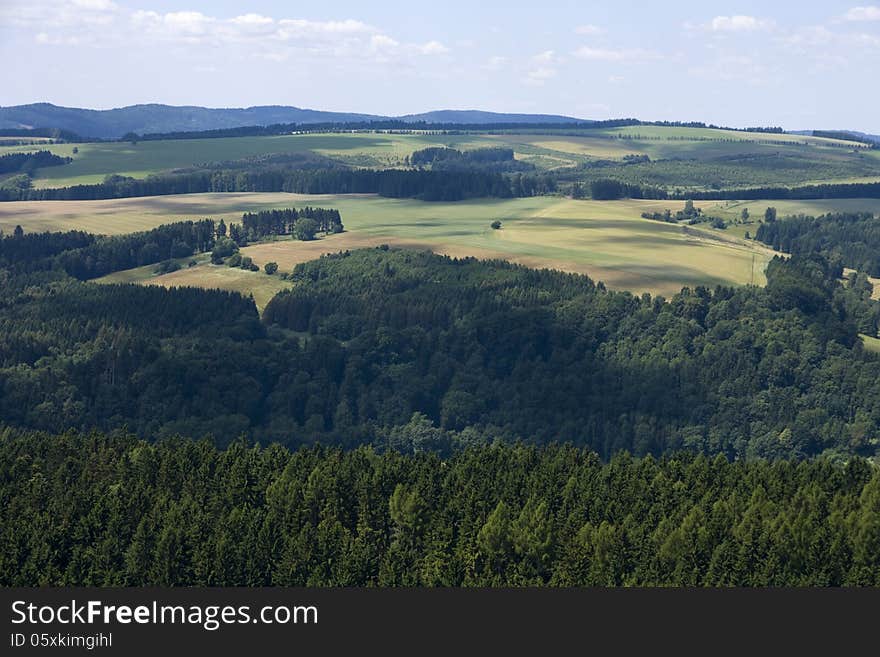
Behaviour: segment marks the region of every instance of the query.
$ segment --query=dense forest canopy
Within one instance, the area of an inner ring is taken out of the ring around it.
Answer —
[[[824,461],[731,462],[721,457],[688,456],[636,459],[620,453],[604,466],[594,454],[568,447],[490,446],[470,448],[444,459],[431,452],[409,455],[363,447],[352,450],[305,448],[292,453],[278,446],[250,448],[238,441],[222,452],[206,441],[172,440],[152,445],[123,434],[50,435],[0,429],[0,586],[224,585],[229,586],[573,586],[577,585],[776,586],[880,585],[880,471],[858,458],[843,466]]]
[[[880,218],[870,213],[838,213],[816,217],[799,215],[762,223],[757,230],[756,239],[780,251],[798,255],[818,253],[845,266],[873,276],[880,276]]]
[[[400,450],[436,449],[444,453],[466,444],[520,439],[532,442],[570,441],[607,457],[623,448],[639,455],[682,449],[740,457],[871,456],[878,452],[880,360],[863,351],[857,331],[876,335],[878,317],[864,291],[839,284],[840,271],[819,257],[771,262],[767,288],[686,289],[669,300],[609,292],[586,277],[470,259],[458,260],[408,250],[374,249],[345,253],[300,265],[290,274],[292,288],[271,300],[261,320],[251,300],[227,292],[81,283],[69,277],[88,278],[116,253],[142,254],[144,235],[101,256],[104,239],[46,258],[58,246],[39,238],[33,259],[8,268],[0,281],[0,422],[59,433],[71,427],[112,429],[125,426],[144,437],[213,435],[222,445],[241,434],[294,446],[311,443],[392,445]],[[211,221],[180,224],[182,233],[212,239],[218,228]],[[173,226],[159,229],[172,249],[180,235]]]

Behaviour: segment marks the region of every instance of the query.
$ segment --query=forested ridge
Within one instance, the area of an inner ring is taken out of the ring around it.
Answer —
[[[593,586],[648,585],[779,586],[880,585],[880,470],[857,458],[842,466],[824,461],[730,462],[724,458],[687,455],[638,459],[620,453],[604,465],[595,455],[569,446],[486,446],[466,449],[444,458],[430,452],[409,455],[363,447],[349,451],[317,447],[290,452],[279,446],[249,447],[240,441],[221,451],[206,441],[173,440],[151,445],[124,434],[44,434],[0,429],[0,586],[234,585],[239,586]]]
[[[75,280],[57,263],[90,261],[82,256],[98,243],[43,259],[53,246],[37,239],[36,261],[8,268],[0,279],[0,422],[58,433],[73,428],[129,429],[145,438],[212,435],[222,445],[241,435],[291,446],[318,442],[348,446],[371,443],[410,452],[429,448],[445,453],[464,445],[494,441],[569,442],[597,451],[604,459],[623,449],[639,455],[682,449],[742,458],[876,455],[880,422],[880,360],[863,350],[858,331],[876,335],[878,316],[863,290],[841,286],[840,272],[820,257],[775,260],[768,269],[768,288],[686,289],[669,300],[607,291],[587,277],[470,259],[456,260],[428,253],[380,248],[340,254],[300,265],[288,275],[292,288],[271,300],[261,320],[252,301],[231,292],[88,284]],[[209,237],[209,223],[195,222],[182,229]]]

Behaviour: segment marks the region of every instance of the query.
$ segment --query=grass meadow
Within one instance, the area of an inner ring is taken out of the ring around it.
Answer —
[[[98,233],[118,234],[151,228],[162,223],[206,217],[236,221],[244,211],[309,205],[339,208],[347,231],[309,243],[286,239],[247,246],[242,251],[258,264],[277,261],[282,271],[289,271],[295,264],[330,252],[386,244],[427,249],[457,257],[502,258],[533,267],[546,267],[587,274],[612,288],[671,295],[683,286],[764,283],[763,270],[772,253],[766,248],[720,231],[677,226],[640,218],[643,211],[679,210],[681,202],[632,200],[607,202],[579,201],[555,197],[434,203],[360,195],[317,196],[251,193],[247,194],[200,194],[101,201],[7,203],[0,205],[0,228],[9,231],[18,222],[28,231],[80,229]],[[243,290],[258,279],[265,288],[267,275],[251,276],[249,272],[216,274],[218,268],[202,262],[195,267],[155,278],[150,268],[111,275],[111,280],[149,280],[163,284],[198,284]],[[489,224],[496,219],[502,222],[501,230],[493,230]]]

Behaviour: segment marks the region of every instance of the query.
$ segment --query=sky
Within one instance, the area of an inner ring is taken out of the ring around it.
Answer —
[[[0,0],[0,106],[48,101],[60,105],[101,109],[148,102],[216,107],[240,107],[275,104],[327,110],[396,115],[439,109],[479,109],[503,112],[551,113],[594,119],[634,117],[646,120],[696,120],[737,127],[779,125],[789,129],[853,129],[880,134],[878,75],[880,67],[880,6],[843,1],[803,2],[702,1],[632,2],[447,0],[426,2],[236,0]]]

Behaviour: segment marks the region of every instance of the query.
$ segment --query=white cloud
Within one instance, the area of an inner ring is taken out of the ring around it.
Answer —
[[[484,69],[491,71],[497,71],[502,69],[509,61],[507,57],[499,56],[491,56],[486,62],[483,66]]]
[[[715,16],[707,26],[711,31],[718,32],[737,32],[767,30],[773,27],[773,22],[769,20],[757,18],[753,16],[743,15],[735,15],[731,16]]]
[[[799,29],[790,34],[786,35],[782,40],[785,45],[795,47],[813,47],[825,45],[832,42],[836,35],[824,26],[810,26]]]
[[[399,46],[398,42],[392,38],[381,34],[371,36],[371,46],[375,49],[393,49]]]
[[[42,0],[37,3],[13,0],[12,5],[0,0],[0,26],[13,26],[42,46],[73,45],[144,47],[178,46],[193,48],[201,46],[242,48],[240,55],[275,61],[312,57],[357,59],[389,62],[393,57],[402,62],[406,57],[423,55],[430,56],[449,53],[450,49],[438,40],[415,43],[400,41],[376,27],[355,19],[317,21],[297,18],[276,17],[250,12],[230,18],[223,18],[198,11],[187,10],[164,12],[147,9],[131,10],[119,7],[111,0]]]
[[[880,21],[880,7],[876,6],[859,6],[851,9],[843,16],[844,20],[855,22]]]
[[[832,64],[847,65],[851,59],[866,56],[874,56],[880,47],[880,37],[873,34],[831,30],[822,25],[799,28],[777,38],[778,43],[785,48],[787,53],[793,54],[813,60],[821,70],[830,70],[827,65]]]
[[[603,33],[603,29],[595,25],[591,24],[587,24],[583,25],[577,26],[574,30],[576,34],[588,36],[595,36]]]
[[[445,54],[450,50],[440,42],[433,40],[419,46],[419,52],[424,55],[430,55]]]
[[[538,64],[548,65],[562,62],[562,59],[556,55],[555,51],[551,50],[546,50],[532,57],[532,61]]]
[[[231,21],[234,24],[246,26],[266,26],[274,23],[274,19],[258,14],[250,13],[233,18]]]
[[[72,0],[72,4],[83,9],[99,11],[111,11],[116,9],[117,5],[113,2],[109,0]]]
[[[301,19],[283,19],[279,21],[280,31],[287,38],[304,38],[316,35],[360,35],[377,32],[377,29],[362,22],[354,20],[334,21],[313,21]]]
[[[557,77],[558,72],[555,68],[549,67],[539,67],[539,68],[529,71],[523,81],[526,84],[532,86],[543,86],[547,80]]]
[[[572,53],[576,58],[593,61],[615,62],[634,61],[647,61],[661,59],[662,55],[656,52],[640,49],[613,49],[595,48],[583,46]]]

